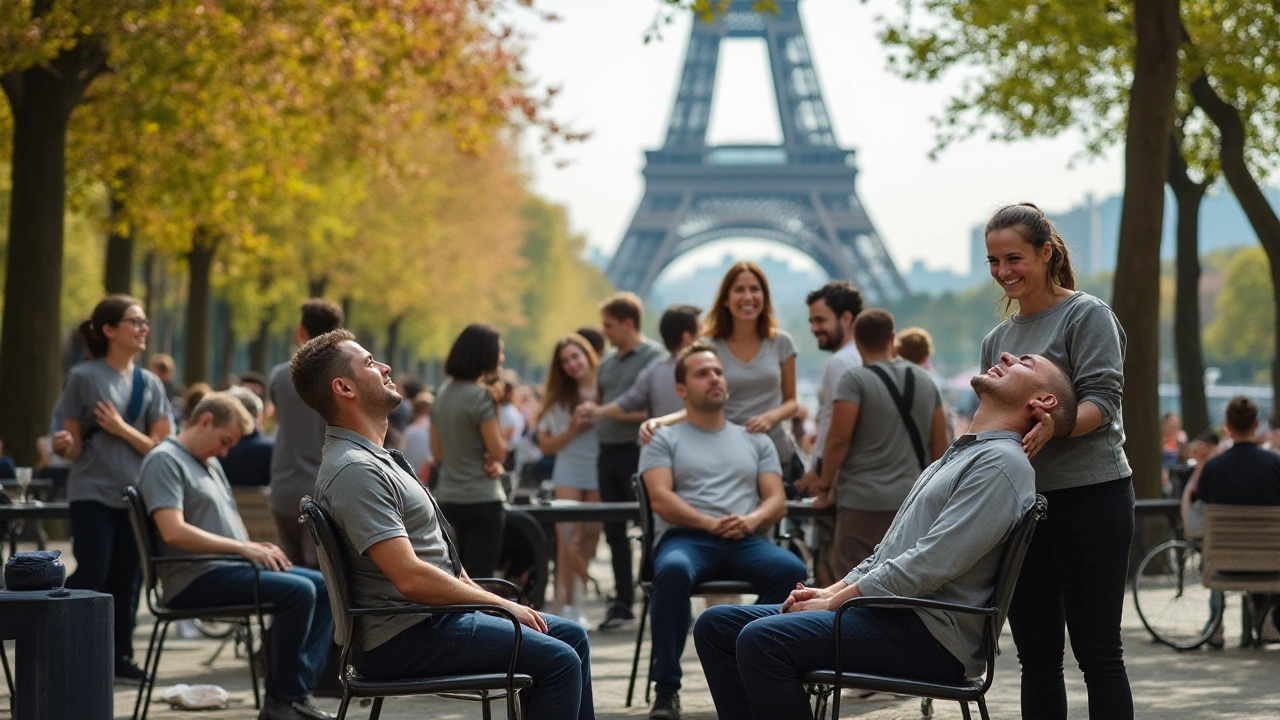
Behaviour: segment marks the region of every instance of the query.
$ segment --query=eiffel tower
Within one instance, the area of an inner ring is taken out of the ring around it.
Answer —
[[[708,242],[731,237],[754,237],[786,244],[813,258],[831,278],[851,279],[873,303],[883,305],[905,296],[909,292],[856,194],[854,152],[837,145],[809,51],[796,0],[777,0],[777,14],[753,11],[751,0],[735,0],[725,14],[712,23],[694,21],[664,147],[646,152],[645,193],[629,227],[606,272],[617,288],[646,295],[662,270],[678,257]],[[723,38],[762,38],[766,43],[783,136],[782,145],[707,145],[706,138],[721,43]]]

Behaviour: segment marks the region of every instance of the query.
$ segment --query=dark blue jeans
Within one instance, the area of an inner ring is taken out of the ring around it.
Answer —
[[[72,547],[78,568],[66,581],[66,588],[95,590],[113,595],[115,654],[117,658],[133,658],[132,636],[135,627],[141,582],[140,560],[127,509],[112,508],[95,501],[74,501],[69,504],[69,518],[72,536]]]
[[[362,675],[372,680],[416,677],[506,672],[514,634],[511,621],[505,618],[473,612],[438,615],[424,620],[370,651],[356,653],[352,663]],[[522,638],[515,671],[533,677],[533,686],[524,693],[529,720],[595,720],[587,633],[576,624],[557,617],[544,615],[548,628],[546,635],[521,625]]]
[[[664,534],[655,552],[653,589],[651,594],[652,678],[659,693],[679,692],[682,674],[680,664],[688,633],[691,613],[691,595],[694,585],[715,580],[734,580],[748,582],[756,587],[759,605],[781,603],[798,582],[805,582],[809,571],[799,558],[779,546],[758,537],[728,540],[700,530],[685,528],[673,528]]]
[[[1073,653],[1080,667],[1088,693],[1089,717],[1095,720],[1132,720],[1134,714],[1132,696],[1123,657],[1121,626],[1129,553],[1134,527],[1134,494],[1130,477],[1112,481],[1044,493],[1049,505],[1048,515],[1038,524],[1018,581],[1008,618],[1022,668],[1022,712],[1024,719],[1065,720],[1068,716],[1064,674],[1064,628],[1069,631]]]
[[[271,670],[267,678],[267,694],[283,701],[305,700],[316,683],[317,678],[324,667],[333,633],[333,624],[326,586],[321,572],[295,566],[284,572],[261,571],[259,600],[263,603],[276,605],[270,628]],[[201,575],[167,604],[174,609],[231,605],[253,605],[253,569],[247,566],[217,567]]]
[[[819,611],[779,614],[780,605],[724,606],[710,608],[699,617],[694,632],[695,645],[720,719],[811,720],[813,714],[800,677],[807,671],[834,668],[833,612]],[[870,673],[939,682],[957,682],[964,677],[964,666],[932,636],[913,610],[856,607],[843,615],[841,624],[844,669],[851,672]]]

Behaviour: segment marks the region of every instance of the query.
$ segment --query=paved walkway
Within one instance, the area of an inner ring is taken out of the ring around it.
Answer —
[[[1227,649],[1179,653],[1151,641],[1131,606],[1126,612],[1124,626],[1127,661],[1139,718],[1178,720],[1197,718],[1280,718],[1280,690],[1276,690],[1280,669],[1280,645],[1258,650],[1239,648],[1228,631]],[[178,682],[218,684],[229,691],[236,702],[230,709],[193,715],[154,704],[150,716],[159,720],[187,717],[214,720],[252,720],[256,718],[246,663],[227,648],[211,667],[205,664],[218,645],[214,640],[172,638],[167,642],[157,690]],[[627,630],[591,633],[597,716],[602,719],[644,718],[646,707],[624,708],[624,703],[635,634],[635,626]],[[425,698],[388,699],[381,715],[387,720],[480,718],[478,704]],[[1012,641],[1006,630],[995,683],[987,698],[993,718],[1019,718],[1019,682]],[[846,694],[842,716],[874,720],[915,720],[920,717],[918,701],[878,695],[865,700]],[[687,720],[714,720],[715,714],[691,641],[684,656],[685,686],[681,694]],[[1087,699],[1079,673],[1068,657],[1068,687],[1072,720],[1088,718]],[[117,686],[115,718],[130,718],[137,688]],[[144,651],[152,620],[143,612],[135,640],[139,655]],[[935,703],[935,717],[944,720],[961,717],[956,703]],[[587,607],[588,616],[597,621],[603,616],[603,604],[595,597]],[[604,581],[611,574],[606,563],[595,562],[592,575]],[[368,708],[356,706],[347,716],[353,720],[368,718]],[[336,712],[338,700],[320,699],[317,704]],[[0,692],[0,717],[7,716],[7,697]],[[1239,628],[1239,621],[1228,614],[1227,628]],[[1229,605],[1239,607],[1234,597]]]

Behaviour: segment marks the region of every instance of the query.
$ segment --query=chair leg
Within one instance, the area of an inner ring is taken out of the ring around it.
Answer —
[[[838,720],[840,716],[840,707],[842,695],[842,688],[838,686],[832,687],[831,702],[831,708],[830,717],[833,720]]]
[[[265,625],[265,621],[263,616],[260,612],[257,616],[257,623],[259,627],[261,652],[264,658],[263,666],[264,672],[263,682],[264,686],[269,685],[271,673],[271,657],[269,643],[269,637]],[[256,680],[254,685],[255,699],[255,709],[261,709],[261,698]],[[252,648],[252,632],[249,632],[249,647]]]
[[[962,710],[962,715],[964,720],[972,720],[968,702],[959,702]]]
[[[646,622],[648,614],[649,602],[649,595],[644,593],[643,609],[638,626],[635,649],[629,684],[625,704],[626,707],[631,707],[633,698],[635,685],[638,672],[638,665],[640,657]]]
[[[979,710],[982,720],[990,720],[988,712],[985,701],[985,697],[980,696],[977,700]]]
[[[140,720],[146,720],[148,713],[157,676],[164,642],[167,636],[167,632],[170,626],[170,622],[165,621],[160,630],[158,641],[155,647],[153,667],[148,673],[144,667],[144,672],[147,676],[143,681],[146,688],[146,696],[143,706]]]
[[[344,688],[344,690],[338,712],[335,720],[345,720],[348,709],[352,698],[350,694],[350,691]]]
[[[382,697],[378,697],[374,699],[371,712],[368,720],[378,720],[380,715],[384,698]]]
[[[252,635],[252,624],[250,620],[246,619],[245,623],[246,641],[246,646],[252,686],[255,698],[255,709],[261,709],[261,700],[257,672],[257,667],[258,653],[255,653]]]
[[[10,697],[13,698],[14,694],[14,686],[12,673],[3,641],[0,641],[0,662],[3,666],[3,670],[5,677]]]
[[[482,699],[482,720],[492,720],[491,702],[492,698],[486,692]]]
[[[157,620],[153,625],[153,629],[148,644],[144,662],[142,667],[145,676],[139,688],[133,715],[134,720],[139,720],[141,713],[142,702],[148,681],[148,678],[154,678],[154,673],[152,670],[152,659],[159,630],[162,622]]]

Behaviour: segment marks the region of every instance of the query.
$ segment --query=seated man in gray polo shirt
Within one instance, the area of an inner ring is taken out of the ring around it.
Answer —
[[[192,411],[181,433],[158,444],[143,460],[137,485],[145,507],[153,518],[161,539],[160,556],[209,553],[238,555],[263,567],[258,592],[262,603],[276,605],[270,632],[271,669],[267,676],[267,694],[260,720],[298,720],[333,717],[315,708],[307,699],[325,663],[333,628],[325,583],[319,571],[292,566],[285,554],[273,544],[250,542],[218,458],[255,426],[240,400],[221,392],[205,396]],[[157,569],[166,605],[174,609],[254,604],[254,569],[245,563],[204,561],[187,563],[159,563]]]
[[[578,624],[537,612],[486,591],[468,577],[443,526],[438,505],[400,452],[383,448],[389,415],[402,401],[391,379],[390,367],[377,361],[344,330],[336,330],[308,341],[291,360],[290,377],[299,397],[329,423],[314,499],[332,517],[349,570],[354,604],[362,608],[404,607],[413,605],[480,604],[502,605],[521,622],[521,643],[515,671],[532,676],[534,685],[526,693],[529,720],[592,720],[594,716],[588,643],[585,632]],[[374,680],[413,677],[506,672],[515,635],[509,619],[473,612],[435,615],[406,615],[356,618],[352,666],[365,677]]]
[[[640,468],[654,513],[654,551],[651,611],[652,631],[652,676],[657,694],[649,718],[679,718],[680,660],[689,628],[691,588],[700,583],[717,580],[735,580],[753,583],[760,603],[780,603],[795,584],[808,578],[807,568],[797,556],[758,535],[778,522],[787,513],[780,465],[774,445],[767,435],[748,433],[745,427],[726,421],[723,408],[728,394],[720,361],[713,346],[699,340],[678,353],[673,375],[687,412],[686,422],[661,428],[641,453]]]
[[[1013,365],[995,367],[971,382],[981,401],[968,434],[958,437],[942,457],[922,472],[876,551],[839,581],[826,588],[797,588],[781,606],[713,607],[700,617],[694,631],[695,643],[720,718],[786,720],[813,717],[801,679],[804,672],[834,667],[833,614],[844,601],[861,596],[925,598],[979,607],[990,603],[1003,548],[1013,528],[1035,501],[1035,476],[1022,447],[1022,438],[1036,423],[1035,414],[1043,410],[1054,418],[1056,435],[1065,436],[1075,424],[1076,402],[1070,378],[1043,356],[1026,355]],[[844,671],[904,677],[936,682],[957,682],[983,673],[982,635],[985,617],[933,610],[860,607],[847,611],[841,624]]]

